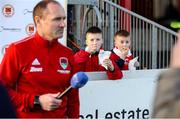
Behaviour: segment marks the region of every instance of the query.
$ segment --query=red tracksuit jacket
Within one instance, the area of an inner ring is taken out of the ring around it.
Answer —
[[[70,79],[72,75],[75,71],[74,66],[73,54],[71,50],[58,43],[55,39],[51,44],[46,40],[42,39],[37,33],[34,35],[26,38],[16,43],[12,43],[7,50],[1,64],[0,69],[0,74],[6,86],[9,90],[10,96],[15,106],[18,116],[27,118],[29,117],[42,118],[46,118],[46,117],[50,118],[79,117],[79,95],[77,89],[73,89],[66,95],[62,98],[62,102],[60,107],[56,110],[52,111],[45,111],[40,108],[39,109],[35,108],[33,104],[35,95],[40,95],[44,94],[51,93],[63,92],[70,84]]]
[[[113,62],[113,63],[115,70],[113,72],[105,69],[104,67],[99,64],[98,54],[100,53],[96,53],[92,55],[89,55],[91,54],[83,50],[81,50],[74,55],[75,63],[79,66],[77,67],[81,69],[80,70],[88,72],[95,71],[106,71],[108,78],[113,80],[117,79],[121,79],[123,75],[121,71],[120,69],[119,71],[119,69],[115,62]]]
[[[129,65],[129,61],[133,59],[133,56],[130,52],[129,55],[124,59],[126,60],[121,59],[121,57],[119,57],[112,49],[111,52],[110,58],[115,62],[116,62],[116,63],[121,70],[129,70],[128,66],[129,67],[128,63]]]

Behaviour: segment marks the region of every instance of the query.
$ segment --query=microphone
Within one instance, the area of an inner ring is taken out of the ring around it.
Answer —
[[[70,86],[64,91],[55,98],[59,99],[63,96],[72,88],[80,88],[84,86],[88,81],[88,76],[83,72],[79,72],[75,73],[72,77],[70,82]]]

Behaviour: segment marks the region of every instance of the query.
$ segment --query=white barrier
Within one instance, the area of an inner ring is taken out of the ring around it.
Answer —
[[[151,114],[153,99],[154,99],[154,95],[157,77],[162,70],[138,70],[136,71],[124,71],[124,78],[121,80],[102,80],[107,78],[105,72],[99,72],[87,73],[90,78],[90,80],[84,87],[80,89],[80,100],[81,108],[80,106],[81,114],[80,119],[89,119],[108,118],[125,118],[135,119],[133,118],[140,119],[149,118]],[[99,78],[100,80],[97,79]]]

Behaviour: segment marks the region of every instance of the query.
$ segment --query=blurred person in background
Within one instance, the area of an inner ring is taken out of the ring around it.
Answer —
[[[158,19],[158,22],[164,26],[177,32],[178,30],[179,28],[180,30],[180,0],[171,0],[170,3],[166,8],[165,13],[162,17]]]
[[[171,60],[170,69],[168,69],[162,73],[160,75],[158,81],[155,98],[154,101],[154,107],[153,111],[152,118],[180,118],[180,53],[179,55],[180,47],[180,31],[178,34],[178,40],[176,44],[173,49],[172,55],[171,56]]]
[[[16,116],[17,118],[16,113],[12,104],[11,103],[8,93],[3,84],[1,78],[0,79],[0,118],[16,118]]]

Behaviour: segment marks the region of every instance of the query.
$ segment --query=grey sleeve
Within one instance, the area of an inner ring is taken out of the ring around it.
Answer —
[[[180,68],[176,69],[170,69],[160,74],[160,75],[158,79],[155,96],[153,108],[152,118],[180,118]]]

